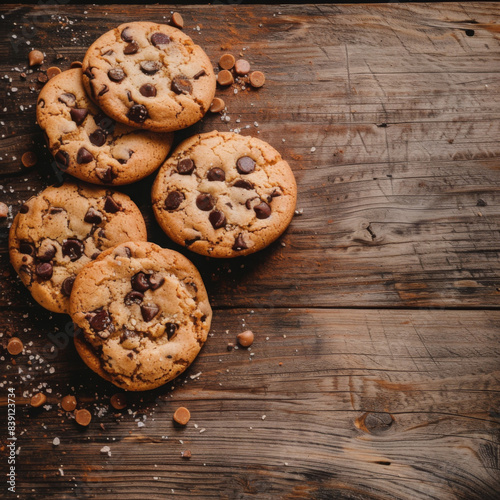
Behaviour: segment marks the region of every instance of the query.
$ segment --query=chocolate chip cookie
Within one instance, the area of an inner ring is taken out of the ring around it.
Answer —
[[[124,24],[106,33],[96,40],[88,50],[83,61],[83,83],[89,95],[110,116],[117,121],[136,127],[157,131],[174,131],[187,127],[200,120],[209,108],[215,93],[216,81],[211,62],[205,53],[191,38],[174,27],[150,22],[133,22]]]
[[[55,312],[64,313],[69,312],[69,299],[76,276],[83,267],[98,256],[102,251],[122,242],[133,240],[145,241],[147,237],[145,223],[140,211],[127,195],[93,186],[67,183],[59,187],[49,187],[23,204],[14,220],[9,234],[9,249],[11,263],[37,302],[45,308]]]
[[[173,139],[173,133],[158,133],[135,129],[117,122],[104,114],[88,97],[82,85],[82,69],[76,68],[61,73],[50,80],[39,94],[37,105],[37,121],[45,133],[48,146],[56,161],[56,165],[62,170],[82,180],[96,184],[111,185],[121,185],[131,183],[141,179],[156,170],[165,159],[170,149]]]
[[[156,218],[167,235],[176,242],[200,254],[215,257],[234,257],[251,253],[262,249],[282,234],[292,219],[296,202],[297,189],[294,176],[288,164],[273,147],[258,139],[233,133],[214,132],[196,135],[182,142],[160,169],[152,190],[152,201]]]
[[[162,385],[180,374],[192,363],[206,340],[210,328],[212,313],[205,288],[199,273],[190,261],[178,253],[147,242],[126,242],[104,252],[81,271],[75,281],[70,303],[70,313],[74,323],[82,330],[75,338],[75,345],[81,357],[89,367],[105,379],[125,390],[134,391],[148,390]]]

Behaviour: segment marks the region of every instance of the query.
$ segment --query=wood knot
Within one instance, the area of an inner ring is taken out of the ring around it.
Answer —
[[[391,414],[384,412],[367,412],[362,415],[356,419],[355,423],[356,427],[365,432],[373,434],[378,434],[382,433],[386,431],[393,425],[394,419]]]

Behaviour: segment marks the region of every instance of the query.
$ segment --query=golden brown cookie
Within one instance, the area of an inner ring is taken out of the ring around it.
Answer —
[[[132,240],[145,241],[147,237],[145,222],[140,211],[130,198],[124,194],[84,184],[65,183],[60,187],[49,187],[23,204],[10,229],[9,242],[10,259],[13,266],[38,303],[53,312],[65,313],[69,312],[69,298],[75,278],[82,268],[94,259],[103,251],[122,242]]]
[[[62,170],[82,180],[96,184],[111,185],[120,185],[127,184],[140,180],[155,171],[165,159],[170,149],[173,139],[173,133],[158,133],[136,129],[116,122],[105,114],[88,98],[82,83],[82,70],[78,68],[62,72],[50,80],[40,92],[37,103],[37,121],[45,133],[49,149],[54,156],[58,167]]]
[[[150,22],[133,22],[124,24],[106,33],[93,43],[86,53],[83,63],[83,83],[89,95],[110,116],[117,121],[132,126],[157,131],[174,131],[187,127],[200,120],[209,108],[215,94],[216,80],[210,60],[205,53],[191,38],[174,27]]]
[[[262,249],[282,234],[292,219],[295,209],[297,190],[294,176],[288,164],[273,147],[258,139],[233,133],[212,132],[196,135],[182,142],[160,169],[152,189],[152,199],[155,215],[161,227],[171,239],[195,252],[212,257],[234,257],[251,253]]]
[[[89,367],[105,379],[125,390],[136,391],[152,389],[165,383],[182,373],[196,357],[207,338],[211,322],[212,312],[203,282],[198,272],[191,262],[179,253],[148,242],[127,242],[107,251],[82,270],[76,279],[71,297],[70,313],[74,322],[82,331],[75,338],[75,345],[82,358]]]

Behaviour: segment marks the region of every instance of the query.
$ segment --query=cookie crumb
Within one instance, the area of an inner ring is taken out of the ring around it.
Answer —
[[[9,208],[5,203],[1,202],[0,203],[0,218],[8,218]]]
[[[60,442],[60,439],[57,437],[56,436],[53,440],[52,444],[55,446],[59,446]]]

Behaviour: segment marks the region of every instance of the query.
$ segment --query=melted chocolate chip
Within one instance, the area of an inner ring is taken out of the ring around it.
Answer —
[[[259,197],[257,196],[255,197],[253,197],[246,200],[245,205],[247,209],[251,209],[254,204],[255,204],[254,202],[255,200],[259,200]]]
[[[242,233],[241,233],[236,237],[235,242],[232,248],[233,250],[238,251],[245,249],[249,248],[248,247],[243,237]]]
[[[72,119],[77,125],[81,125],[85,119],[88,114],[88,109],[84,108],[73,108],[70,110],[70,114]]]
[[[241,188],[247,190],[252,190],[253,188],[253,184],[245,180],[239,179],[232,185],[235,187]]]
[[[199,195],[198,195],[196,199],[196,204],[199,209],[203,211],[211,211],[215,204],[215,201],[211,194],[203,193]]]
[[[69,155],[66,151],[60,150],[56,153],[55,158],[56,164],[59,169],[63,171],[67,170],[67,169],[69,165],[70,158],[69,160]]]
[[[103,54],[101,55],[106,56],[111,56],[114,52],[114,51],[110,49],[110,50],[107,51]]]
[[[104,84],[101,90],[99,91],[98,96],[102,96],[108,92],[109,90],[108,86]]]
[[[151,290],[155,290],[157,289],[163,285],[165,281],[165,278],[159,273],[153,273],[153,274],[149,276],[149,281]]]
[[[94,156],[87,149],[83,147],[82,147],[78,150],[77,155],[77,163],[80,164],[85,164],[89,163],[94,160]]]
[[[102,221],[102,213],[92,207],[90,207],[84,217],[84,221],[88,223],[95,224],[100,224]]]
[[[213,210],[209,215],[209,220],[215,230],[216,229],[223,227],[226,223],[226,218],[223,212],[217,210]]]
[[[41,261],[48,262],[52,260],[55,256],[56,254],[56,247],[53,245],[49,243],[50,244],[43,245],[39,249],[37,253],[37,258]]]
[[[107,196],[105,202],[104,206],[104,210],[109,213],[115,213],[119,211],[121,207],[120,206],[111,196]]]
[[[63,93],[63,94],[59,96],[59,101],[63,103],[69,107],[74,107],[76,103],[76,97],[74,94],[70,93]]]
[[[43,262],[45,263],[38,264],[35,269],[35,274],[42,280],[48,280],[52,277],[53,273],[53,268],[52,264],[48,262]]]
[[[97,257],[102,253],[99,251],[94,252],[91,256],[91,260],[93,260],[97,259]]]
[[[123,332],[120,338],[120,342],[122,343],[128,340],[132,340],[138,337],[139,337],[139,332],[125,328],[123,328]]]
[[[79,259],[83,254],[84,246],[80,240],[76,239],[68,239],[63,241],[62,250],[63,255],[69,257],[71,261],[75,261]]]
[[[153,304],[147,304],[141,306],[141,313],[143,318],[145,322],[149,322],[150,321],[157,315],[159,311],[159,307],[157,305]]]
[[[271,214],[271,208],[267,203],[263,202],[262,202],[257,205],[253,207],[255,212],[258,219],[264,219],[268,218]]]
[[[128,89],[126,92],[127,93],[127,97],[129,102],[133,102],[132,95],[131,97],[131,93]]]
[[[166,210],[176,210],[180,205],[185,198],[184,194],[178,191],[173,191],[168,194],[164,205]]]
[[[159,63],[155,61],[142,61],[140,64],[141,71],[146,74],[148,75],[152,75],[159,71],[161,67],[160,63]]]
[[[20,212],[21,214],[25,214],[29,212],[29,208],[26,204],[22,204],[20,208]]]
[[[104,130],[106,133],[111,134],[114,130],[116,122],[112,119],[103,113],[99,113],[99,114],[94,116],[94,121],[96,125],[97,126]]]
[[[126,27],[121,33],[121,38],[126,42],[133,42],[132,31],[130,27]]]
[[[141,304],[143,300],[144,296],[141,292],[134,290],[130,291],[132,292],[127,293],[127,294],[124,299],[124,303],[129,306],[135,303],[136,304]]]
[[[135,122],[138,123],[143,123],[148,117],[148,111],[147,109],[144,105],[140,104],[134,104],[129,110],[127,114],[127,116],[130,120]]]
[[[238,159],[236,165],[237,169],[240,174],[248,174],[252,172],[255,168],[255,161],[251,158],[247,156],[245,156]]]
[[[223,169],[219,168],[213,168],[207,172],[207,179],[210,181],[224,181],[225,179],[225,172]]]
[[[126,77],[125,72],[120,68],[113,68],[108,71],[108,76],[111,81],[119,83],[120,82]]]
[[[275,188],[267,198],[269,203],[270,202],[271,202],[273,198],[281,196],[281,193],[276,189]]]
[[[129,55],[137,53],[139,49],[139,45],[134,41],[133,40],[125,46],[124,51],[123,51],[125,55]]]
[[[190,94],[192,91],[192,85],[188,78],[182,75],[177,75],[172,79],[171,86],[171,90],[177,94]]]
[[[62,213],[64,210],[63,208],[59,207],[51,207],[49,210],[49,214],[53,215],[54,214]]]
[[[103,309],[99,311],[94,311],[95,313],[91,318],[89,322],[91,327],[96,331],[99,332],[109,328],[112,324],[111,323],[111,318],[107,310]],[[114,327],[113,330],[114,332]]]
[[[177,170],[179,174],[184,175],[189,175],[194,171],[195,165],[194,161],[192,159],[188,158],[183,158],[185,159],[180,160],[177,165]]]
[[[106,134],[102,129],[98,128],[93,132],[89,135],[89,139],[92,144],[96,146],[100,147],[105,144],[107,135]]]
[[[142,85],[139,90],[142,95],[146,97],[154,97],[157,95],[157,91],[155,86],[151,84],[147,83],[143,85]]]
[[[61,286],[61,292],[64,296],[69,297],[71,294],[74,282],[76,278],[75,276],[70,276],[64,280]]]
[[[115,258],[117,257],[121,257],[130,258],[132,254],[131,249],[128,247],[121,247],[117,249],[116,249],[114,253],[115,254]]]
[[[155,46],[166,45],[170,43],[170,37],[165,34],[159,32],[155,32],[151,37],[151,43]]]
[[[131,283],[133,290],[139,291],[140,292],[144,292],[150,288],[149,277],[148,275],[142,272],[139,272],[131,278]]]
[[[96,167],[95,172],[97,176],[102,182],[107,183],[111,183],[114,177],[114,175],[111,167],[106,167],[108,168],[97,168]]]
[[[20,243],[20,247],[19,249],[20,253],[28,255],[34,256],[35,252],[35,246],[30,243],[24,241]]]
[[[86,76],[91,80],[93,80],[95,77],[92,72],[93,67],[89,67],[82,73]]]
[[[206,75],[206,71],[203,69],[201,70],[197,73],[195,74],[193,78],[196,80],[205,75]]]
[[[176,333],[179,327],[177,324],[169,322],[165,324],[165,332],[167,335],[168,340],[171,340]]]
[[[186,239],[184,242],[186,247],[188,247],[192,245],[197,241],[200,240],[200,237],[196,237],[191,239]]]

